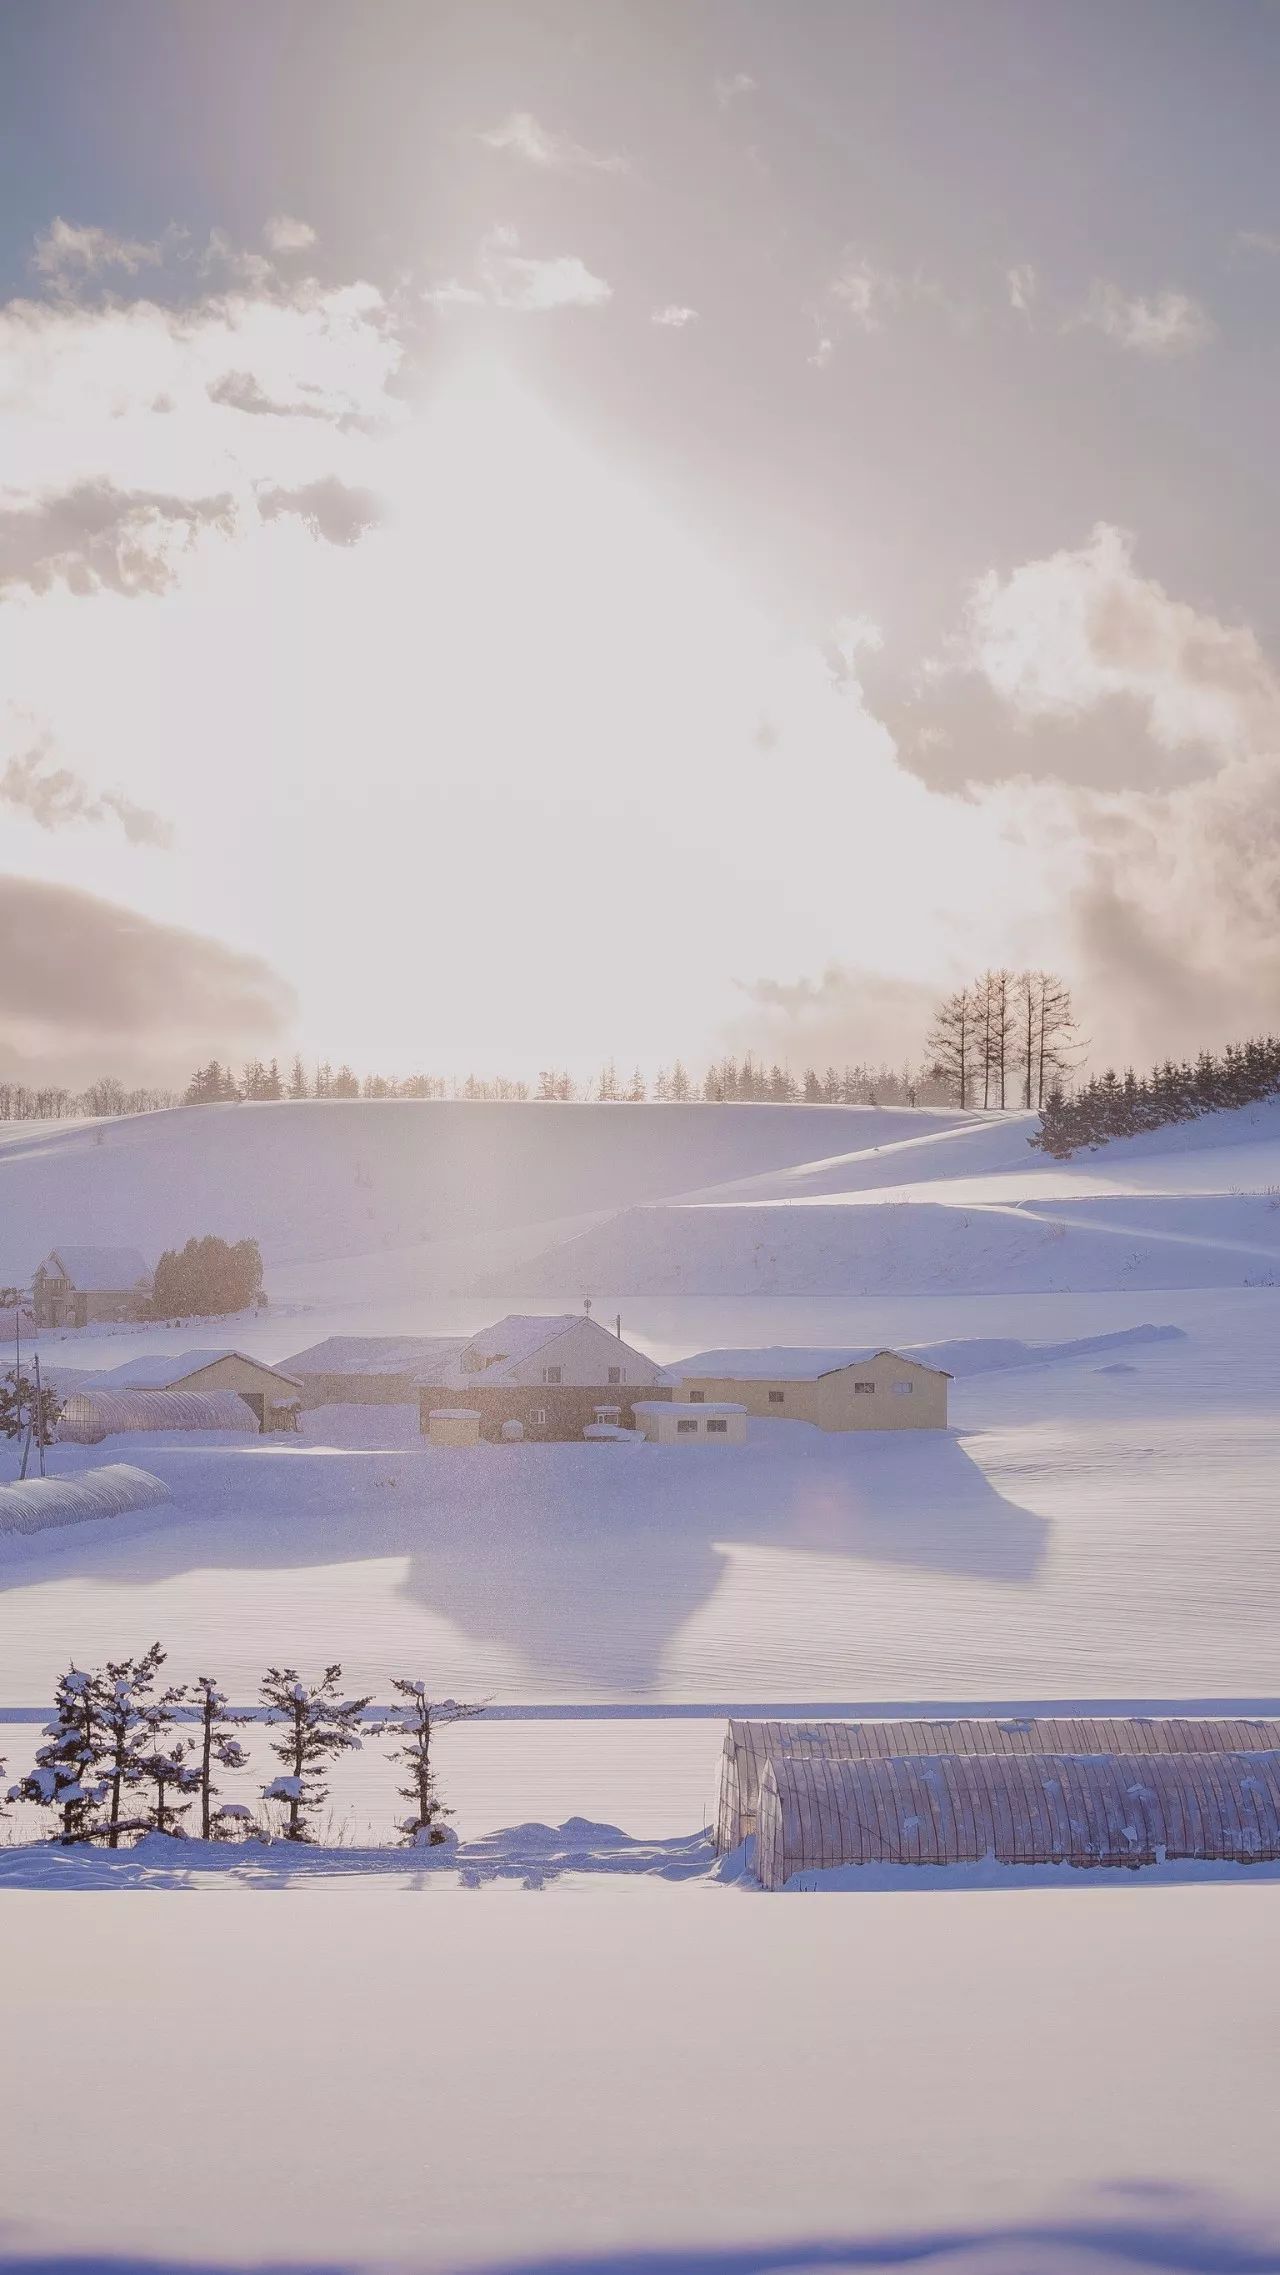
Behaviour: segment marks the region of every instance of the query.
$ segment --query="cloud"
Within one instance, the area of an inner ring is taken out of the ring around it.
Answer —
[[[699,320],[699,312],[694,308],[680,304],[670,303],[655,308],[651,313],[650,321],[656,326],[667,328],[682,329]]]
[[[286,254],[306,250],[317,242],[317,234],[314,228],[304,221],[284,214],[279,214],[269,218],[264,226],[263,237],[270,251],[276,254]]]
[[[900,300],[902,288],[897,277],[864,259],[849,260],[827,285],[827,301],[850,321],[866,331],[879,330],[887,309]]]
[[[158,265],[164,257],[163,241],[146,242],[120,237],[100,227],[72,224],[59,216],[36,238],[31,264],[38,273],[58,284],[113,268],[132,276],[145,267]]]
[[[1232,242],[1233,252],[1249,255],[1260,255],[1266,258],[1280,256],[1280,231],[1254,228],[1238,230]]]
[[[114,791],[94,792],[72,768],[47,766],[44,747],[11,757],[0,778],[0,802],[28,815],[40,827],[53,833],[79,822],[102,824],[114,818],[131,844],[167,847],[172,841],[172,827],[163,817]]]
[[[1134,567],[1132,537],[1112,525],[1099,523],[1084,546],[1025,564],[1004,578],[993,570],[977,582],[969,597],[962,631],[951,664],[978,672],[1024,723],[1046,718],[1080,718],[1110,698],[1127,697],[1138,706],[1152,740],[1167,751],[1201,743],[1226,754],[1280,740],[1280,686],[1251,629],[1229,626],[1172,598],[1156,580],[1142,577]]]
[[[72,887],[0,875],[0,1021],[20,1054],[57,1064],[63,1079],[76,1080],[80,1071],[112,1059],[121,1075],[156,1068],[177,1074],[208,1050],[223,1056],[280,1032],[295,1008],[292,990],[264,961],[197,933],[156,921]]]
[[[331,476],[295,490],[273,488],[258,493],[259,510],[265,519],[272,520],[284,515],[298,516],[317,536],[334,545],[351,545],[383,520],[382,502],[371,492],[358,490]]]
[[[1125,349],[1150,355],[1174,355],[1200,349],[1216,336],[1216,325],[1199,301],[1180,291],[1165,290],[1149,296],[1127,296],[1115,284],[1100,280],[1094,283],[1087,304],[1076,321],[1096,329]]]
[[[1006,273],[1006,283],[1011,307],[1018,313],[1029,314],[1038,292],[1038,274],[1033,264],[1024,263],[1011,266]]]
[[[591,272],[579,256],[567,254],[543,258],[528,257],[519,251],[519,237],[513,229],[503,226],[492,229],[482,242],[478,262],[479,283],[471,286],[452,279],[426,291],[425,298],[436,307],[486,304],[514,311],[541,312],[571,307],[591,309],[603,306],[613,297],[611,284]]]
[[[899,1064],[907,1057],[918,1060],[939,989],[925,982],[832,962],[817,980],[762,977],[737,986],[750,1005],[731,1026],[733,1045],[794,1067]]]
[[[806,360],[813,367],[820,370],[827,368],[831,362],[834,354],[834,342],[830,336],[823,334],[817,341],[814,348]]]
[[[478,139],[489,147],[515,155],[536,168],[549,171],[599,171],[616,173],[627,171],[627,160],[618,153],[592,151],[567,136],[545,128],[530,111],[514,111],[500,126],[479,133]]]
[[[713,94],[717,107],[722,110],[727,110],[737,101],[757,91],[758,83],[750,74],[741,71],[734,74],[715,78],[713,82]]]
[[[1097,1055],[1150,1057],[1153,1050],[1191,1050],[1216,1037],[1274,1023],[1280,964],[1280,679],[1249,626],[1232,626],[1177,599],[1134,567],[1132,539],[1101,523],[1086,544],[978,581],[952,658],[981,676],[1025,731],[1031,750],[1040,723],[1105,722],[1121,702],[1154,752],[1196,754],[1198,765],[1169,784],[1119,789],[1034,779],[1031,772],[969,793],[1006,840],[1020,842],[1045,862],[1051,901],[1065,910],[1064,951],[1089,1003]]]
[[[60,581],[81,597],[104,587],[126,595],[163,592],[177,574],[177,557],[203,529],[216,528],[230,534],[235,525],[234,502],[229,495],[190,499],[146,492],[126,493],[107,483],[85,482],[62,494],[36,496],[13,508],[0,507],[0,592],[19,585],[41,594]]]

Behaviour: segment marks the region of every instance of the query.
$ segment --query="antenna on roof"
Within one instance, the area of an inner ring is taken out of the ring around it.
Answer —
[[[620,1341],[622,1340],[621,1333],[621,1319],[620,1314],[616,1316],[615,1326],[616,1338]]]

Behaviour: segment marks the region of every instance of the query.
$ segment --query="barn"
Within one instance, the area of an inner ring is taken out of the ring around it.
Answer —
[[[755,1418],[802,1421],[829,1432],[947,1429],[949,1373],[909,1354],[885,1348],[860,1350],[820,1350],[786,1347],[708,1351],[679,1362],[672,1370],[681,1386],[678,1394],[690,1402],[737,1402]]]
[[[977,1716],[943,1719],[872,1719],[801,1722],[731,1719],[727,1726],[721,1759],[715,1840],[723,1854],[756,1832],[760,1787],[767,1764],[927,1758],[961,1754],[982,1758],[1115,1755],[1276,1753],[1280,1757],[1280,1719],[1207,1717]]]
[[[39,1329],[78,1328],[97,1322],[141,1321],[149,1315],[153,1291],[153,1275],[140,1251],[130,1248],[73,1245],[53,1249],[37,1268],[33,1280],[33,1309]]]
[[[440,1387],[466,1346],[467,1338],[443,1336],[347,1336],[332,1336],[284,1361],[285,1370],[301,1384],[302,1404],[307,1409],[330,1404],[418,1404],[421,1390]]]
[[[762,1887],[777,1890],[799,1873],[838,1866],[936,1866],[994,1862],[1010,1866],[1134,1867],[1184,1859],[1245,1864],[1280,1859],[1280,1752],[949,1755],[844,1760],[791,1758],[765,1762],[759,1793],[757,1871]]]
[[[286,1372],[235,1350],[197,1349],[174,1355],[157,1353],[141,1356],[80,1383],[85,1391],[116,1393],[144,1392],[235,1393],[244,1402],[263,1431],[296,1428],[302,1385]]]

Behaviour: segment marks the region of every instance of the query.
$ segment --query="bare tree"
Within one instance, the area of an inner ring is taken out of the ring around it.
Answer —
[[[939,1005],[925,1046],[930,1058],[929,1074],[946,1085],[962,1110],[968,1108],[975,1069],[978,1044],[978,1009],[973,988],[966,986],[957,990]]]
[[[1064,1077],[1077,1059],[1078,1026],[1074,1013],[1070,989],[1059,976],[1038,970],[1030,976],[1034,993],[1035,1105],[1042,1110],[1049,1089]]]

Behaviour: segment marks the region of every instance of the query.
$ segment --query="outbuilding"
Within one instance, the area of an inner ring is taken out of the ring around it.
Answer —
[[[908,1354],[885,1348],[851,1351],[775,1347],[756,1350],[723,1350],[700,1353],[670,1368],[679,1385],[677,1395],[692,1403],[739,1401],[754,1418],[802,1421],[831,1432],[945,1429],[948,1423],[948,1373]]]
[[[437,1408],[429,1413],[427,1433],[429,1443],[435,1447],[473,1447],[480,1443],[481,1417],[477,1409]]]
[[[33,1278],[33,1309],[39,1329],[82,1328],[91,1323],[141,1321],[149,1315],[154,1286],[153,1274],[138,1249],[76,1245],[54,1248],[38,1267]]]
[[[680,1444],[744,1445],[747,1437],[747,1412],[742,1405],[729,1402],[681,1403],[674,1400],[670,1402],[636,1401],[633,1407],[636,1425],[650,1443],[663,1445]]]
[[[101,1391],[182,1391],[198,1393],[235,1392],[250,1410],[262,1431],[296,1428],[302,1384],[282,1370],[237,1351],[197,1349],[180,1354],[151,1354],[139,1357],[82,1382],[83,1389]]]
[[[757,1872],[763,1888],[780,1888],[797,1874],[843,1866],[951,1866],[991,1862],[1011,1866],[1133,1867],[1181,1859],[1246,1864],[1280,1859],[1280,1752],[1170,1754],[947,1755],[855,1760],[769,1760],[760,1779]]]
[[[326,1404],[418,1404],[422,1391],[441,1388],[467,1343],[465,1336],[368,1336],[332,1336],[284,1361],[285,1369],[301,1383],[302,1403],[307,1410]]]
[[[441,1385],[458,1393],[456,1403],[480,1412],[482,1437],[500,1441],[510,1425],[519,1425],[521,1437],[531,1440],[581,1441],[583,1430],[600,1418],[598,1409],[609,1408],[607,1418],[629,1428],[636,1393],[653,1402],[670,1396],[670,1380],[659,1364],[584,1313],[551,1315],[509,1315],[471,1337],[446,1371]],[[424,1389],[420,1395],[421,1428],[429,1434],[430,1413],[444,1403],[438,1392]]]
[[[1280,1752],[1280,1718],[1139,1716],[986,1716],[796,1721],[729,1719],[720,1764],[715,1844],[725,1854],[756,1832],[760,1785],[767,1763],[912,1759],[958,1754],[986,1757],[1059,1755],[1242,1754]]]

